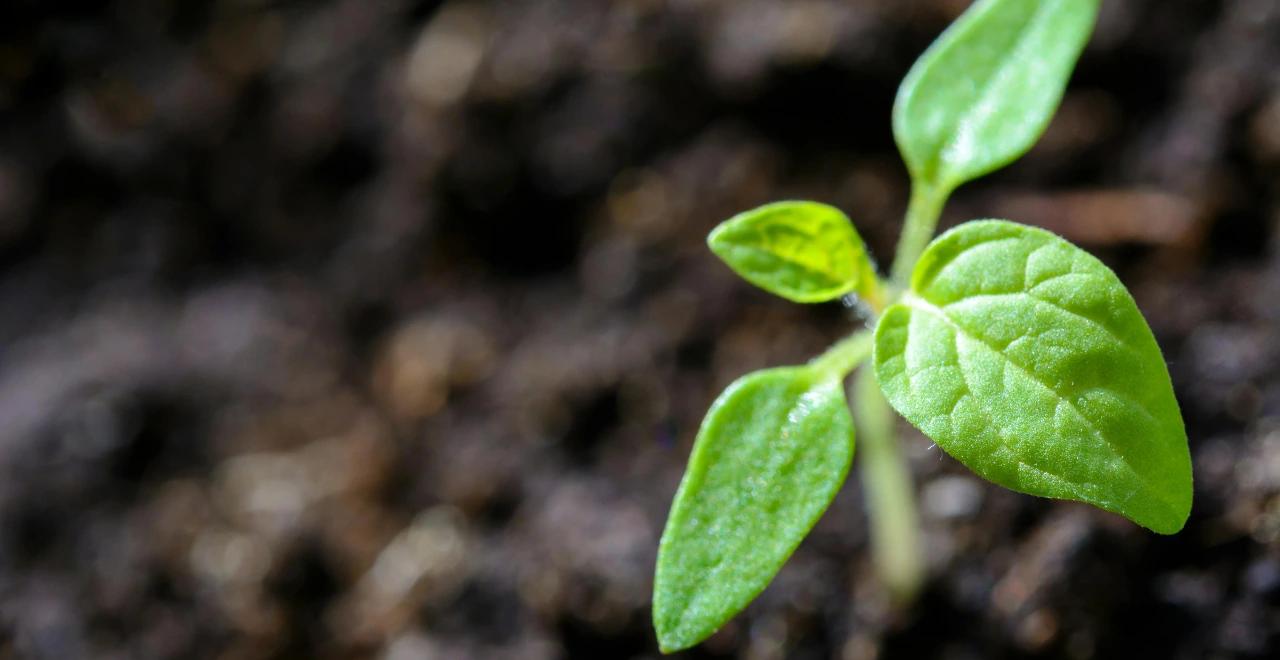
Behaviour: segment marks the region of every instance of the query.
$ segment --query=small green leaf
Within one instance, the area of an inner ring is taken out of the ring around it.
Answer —
[[[873,361],[880,385],[891,405],[948,453],[986,479],[1011,489],[1034,495],[1082,501],[1122,515],[1154,531],[1170,535],[1184,527],[1192,499],[1192,473],[1185,430],[1161,351],[1134,301],[1114,273],[1094,257],[1049,232],[1005,221],[988,220],[966,223],[940,236],[924,252],[912,275],[912,291],[886,311],[877,326]]]
[[[877,285],[874,272],[863,243],[848,218],[839,210],[824,204],[800,201],[787,201],[769,204],[737,215],[722,223],[709,234],[708,243],[714,253],[746,280],[769,292],[795,302],[807,303],[828,301],[854,291],[865,293]]]
[[[1059,103],[1072,70],[1093,28],[1099,0],[977,0],[918,60],[901,85],[894,107],[893,128],[896,140],[914,180],[946,191],[1006,165],[1025,153],[1042,134]]]
[[[677,492],[659,548],[654,586],[653,617],[661,649],[668,653],[693,646],[716,631],[763,590],[825,510],[846,477],[853,454],[854,430],[839,376],[806,367],[783,367],[751,373],[732,383],[712,405],[699,431],[687,471]]]

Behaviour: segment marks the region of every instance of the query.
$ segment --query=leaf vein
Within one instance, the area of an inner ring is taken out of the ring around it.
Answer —
[[[1019,297],[1024,297],[1028,300],[1054,308],[1098,328],[1126,349],[1135,354],[1140,354],[1139,350],[1126,339],[1101,321],[1082,313],[1068,308],[1047,299],[1041,298],[1030,293],[1024,292],[990,293],[969,295],[962,299],[941,305],[939,308],[944,311],[973,302],[979,303],[996,299]]]
[[[832,276],[826,271],[816,269],[804,262],[791,258],[772,250],[750,245],[736,245],[734,249],[774,258],[786,265],[791,266],[801,271],[807,276],[811,276],[824,282],[830,287],[839,287],[844,283],[839,279]]]
[[[927,281],[921,281],[912,286],[918,290],[926,288],[939,279],[956,263],[963,257],[980,248],[1007,242],[1018,242],[1024,240],[1018,236],[998,235],[985,238],[981,241],[965,247],[962,251],[957,252],[944,262],[934,265],[935,269]]]
[[[936,317],[952,329],[954,337],[961,333],[986,347],[1002,359],[1015,367],[1030,379],[1063,401],[1071,412],[1075,414],[1094,435],[1110,448],[1118,456],[1135,479],[1154,497],[1176,511],[1178,507],[1168,500],[1162,491],[1155,489],[1133,466],[1117,444],[1098,428],[1095,422],[1083,413],[1071,398],[1040,378],[1035,372],[1013,360],[982,337],[970,333],[950,319],[943,309],[916,295],[908,295],[903,301],[912,308]],[[968,388],[967,375],[964,382]],[[961,368],[962,376],[965,371]]]

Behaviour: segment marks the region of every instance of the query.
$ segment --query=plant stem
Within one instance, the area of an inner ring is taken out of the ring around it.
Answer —
[[[858,295],[871,311],[873,321],[883,312],[888,303],[887,296],[888,289],[885,283],[872,270],[868,275],[870,279],[870,284],[862,288]]]
[[[924,567],[918,517],[911,474],[896,438],[893,413],[882,394],[872,369],[864,368],[857,374],[854,387],[855,418],[859,430],[857,440],[863,486],[870,522],[873,561],[879,575],[895,604],[906,604],[914,598],[924,578]]]
[[[823,353],[810,361],[810,365],[816,370],[835,375],[842,379],[851,372],[871,355],[873,338],[872,333],[866,330],[856,332],[835,343]]]
[[[893,281],[900,286],[908,286],[911,273],[919,257],[933,237],[944,204],[951,192],[950,188],[913,180],[911,195],[903,229],[897,248],[891,272]]]
[[[905,604],[914,599],[924,579],[925,571],[918,513],[910,469],[900,449],[895,432],[895,416],[884,397],[872,369],[859,370],[854,384],[853,405],[858,430],[858,453],[871,530],[872,556],[877,572],[895,604]],[[913,182],[912,194],[892,267],[892,281],[899,288],[890,291],[890,301],[909,285],[910,276],[920,256],[933,237],[944,204],[952,187]],[[838,342],[809,363],[816,369],[844,377],[871,355],[874,340],[871,331],[859,331]],[[883,286],[877,281],[874,288],[862,293],[878,316],[885,304]]]

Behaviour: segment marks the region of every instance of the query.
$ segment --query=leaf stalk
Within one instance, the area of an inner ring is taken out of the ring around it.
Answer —
[[[899,240],[891,273],[893,281],[900,287],[907,287],[914,267],[920,256],[933,237],[944,205],[950,194],[951,188],[917,180],[912,183],[912,191],[905,219],[903,230]]]
[[[873,345],[873,334],[867,330],[855,332],[832,345],[823,353],[810,361],[810,365],[813,369],[841,380],[854,370],[860,364],[871,356]]]

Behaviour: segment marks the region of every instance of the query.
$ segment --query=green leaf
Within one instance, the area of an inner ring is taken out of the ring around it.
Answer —
[[[769,292],[795,302],[807,303],[828,301],[854,291],[866,294],[877,285],[873,268],[862,241],[847,217],[837,209],[824,204],[802,201],[786,201],[769,204],[737,215],[722,223],[709,234],[708,243],[714,253],[746,280]]]
[[[894,106],[893,121],[894,135],[914,180],[946,191],[1006,165],[1025,153],[1042,134],[1059,103],[1071,71],[1093,28],[1099,0],[978,0],[919,59],[902,83]]]
[[[783,367],[751,373],[732,383],[712,405],[700,429],[687,470],[676,495],[658,551],[652,616],[662,651],[669,652],[693,646],[716,631],[763,590],[825,510],[846,477],[853,454],[854,430],[839,376],[810,367]]]
[[[1005,221],[989,220],[966,223],[940,236],[924,252],[912,275],[911,291],[885,312],[877,326],[873,359],[878,380],[891,405],[952,456],[983,477],[1013,490],[1040,496],[1078,500],[1124,516],[1158,533],[1173,534],[1184,526],[1192,501],[1192,474],[1185,430],[1160,348],[1130,295],[1113,272],[1092,256],[1049,232]]]

